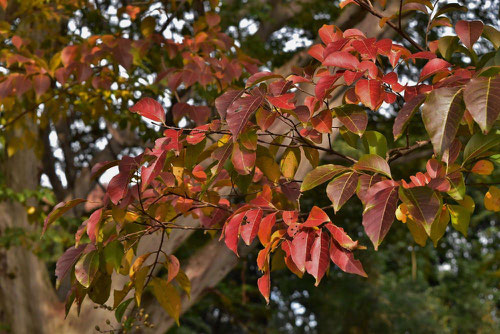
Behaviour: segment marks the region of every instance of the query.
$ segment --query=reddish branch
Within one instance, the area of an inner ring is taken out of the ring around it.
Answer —
[[[387,20],[386,24],[390,26],[393,29],[403,38],[420,51],[425,51],[425,49],[421,46],[406,33],[401,27],[401,22],[399,27],[393,23]],[[354,0],[354,2],[367,11],[373,15],[381,19],[385,17],[384,16],[374,8],[370,2],[365,0]],[[400,12],[399,19],[400,21],[401,19],[401,14]]]

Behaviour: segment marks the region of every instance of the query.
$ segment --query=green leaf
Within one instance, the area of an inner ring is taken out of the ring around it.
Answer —
[[[456,205],[448,205],[448,209],[451,217],[452,226],[466,237],[467,237],[467,231],[469,226],[471,215],[470,211],[466,208],[462,206]]]
[[[458,11],[467,12],[468,10],[469,9],[465,6],[460,5],[456,3],[452,3],[448,4],[444,4],[446,5],[440,7],[436,13],[435,16],[436,17],[445,13],[453,11]]]
[[[136,273],[134,282],[135,292],[135,297],[137,306],[140,307],[142,294],[143,292],[145,282],[151,266],[147,266],[143,267]]]
[[[434,247],[437,247],[437,242],[441,239],[445,232],[448,224],[450,220],[450,216],[448,210],[442,210],[441,208],[441,212],[433,223],[432,223],[430,235],[431,240],[433,241]]]
[[[383,174],[391,178],[391,173],[390,168],[386,160],[378,155],[372,154],[364,154],[354,166],[355,170],[365,171],[369,171]]]
[[[95,250],[86,254],[76,263],[75,268],[75,276],[78,282],[84,287],[88,288],[92,282],[99,268],[99,253]]]
[[[185,291],[188,296],[189,298],[190,296],[191,288],[191,284],[189,279],[185,273],[182,269],[179,269],[179,271],[175,279],[181,288]]]
[[[366,131],[363,136],[363,144],[368,153],[378,155],[384,158],[386,157],[387,149],[387,141],[384,135],[379,132],[375,131]]]
[[[441,37],[438,41],[438,49],[441,54],[443,58],[449,60],[459,45],[459,38],[456,36],[443,36],[445,37]]]
[[[123,302],[119,305],[118,306],[115,311],[115,317],[118,323],[121,323],[123,316],[128,306],[133,300],[133,298],[130,298]]]
[[[433,90],[427,97],[422,108],[422,118],[427,132],[430,138],[436,155],[441,157],[443,153],[451,144],[454,139],[465,110],[462,100],[462,89],[459,87],[445,87]]]
[[[428,236],[425,230],[421,224],[409,218],[407,218],[406,223],[407,226],[410,231],[415,242],[419,245],[423,247],[425,247]]]
[[[88,294],[89,298],[94,302],[98,304],[103,305],[109,299],[111,288],[111,276],[103,273],[99,273],[95,278],[97,283],[92,285],[89,289]]]
[[[462,165],[464,165],[468,162],[472,160],[487,154],[486,153],[493,148],[497,148],[500,144],[500,133],[491,132],[486,135],[478,133],[471,137],[464,150],[464,156]]]
[[[103,251],[104,257],[106,264],[112,266],[117,271],[117,273],[120,268],[123,256],[124,256],[124,249],[122,243],[116,240],[111,242],[105,247]]]
[[[342,173],[348,169],[344,166],[338,165],[328,164],[326,165],[318,166],[307,174],[304,179],[301,186],[301,191],[303,192],[312,189],[321,184],[328,181],[338,174]]]
[[[180,296],[178,292],[172,284],[167,284],[165,280],[156,277],[152,279],[151,284],[153,289],[153,293],[156,298],[160,304],[165,310],[176,322],[179,327],[179,319],[181,308],[181,300]]]
[[[466,191],[464,179],[462,173],[458,172],[455,172],[446,177],[448,178],[447,179],[450,183],[451,188],[450,189],[447,193],[449,196],[456,200],[463,200],[465,195],[465,189]]]
[[[482,36],[489,40],[494,46],[495,50],[496,49],[500,48],[500,31],[493,27],[488,25],[484,25]]]

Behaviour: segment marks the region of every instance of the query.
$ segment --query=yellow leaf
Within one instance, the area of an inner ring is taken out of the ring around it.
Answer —
[[[430,238],[433,241],[434,247],[437,247],[437,244],[444,234],[446,230],[446,228],[450,220],[450,215],[448,211],[447,206],[443,206],[440,214],[436,219],[431,226]]]
[[[135,297],[138,308],[139,307],[141,302],[141,299],[144,287],[145,281],[150,269],[150,265],[142,268],[136,273],[134,285],[135,285]]]
[[[407,218],[406,223],[413,237],[415,242],[419,245],[423,247],[427,244],[426,243],[428,236],[425,230],[421,224],[412,220],[412,219]]]
[[[477,162],[476,163],[471,170],[471,172],[476,174],[483,175],[490,175],[494,169],[493,163],[487,160],[481,160]]]
[[[458,203],[466,209],[467,209],[468,212],[472,213],[474,212],[475,206],[474,200],[470,196],[466,195],[465,195],[463,200],[457,200]]]
[[[485,196],[484,200],[485,208],[488,210],[496,212],[500,211],[500,189],[495,186],[490,186],[488,191]]]
[[[470,219],[471,213],[464,207],[456,205],[448,205],[448,208],[450,213],[452,225],[456,230],[460,232],[465,236],[467,236],[467,231],[470,221]]]
[[[150,252],[137,257],[137,258],[134,262],[129,271],[129,275],[132,280],[135,276],[135,275],[139,270],[142,266],[143,264],[152,253]]]
[[[181,308],[181,299],[179,294],[175,287],[171,284],[167,284],[165,280],[155,277],[151,282],[153,289],[153,293],[160,304],[171,317],[174,318],[179,327],[179,319]]]

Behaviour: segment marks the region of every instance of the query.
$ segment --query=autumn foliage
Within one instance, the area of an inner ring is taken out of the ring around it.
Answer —
[[[137,242],[144,236],[161,232],[163,241],[172,229],[201,229],[220,239],[237,255],[242,243],[260,247],[256,264],[262,273],[257,287],[269,303],[272,265],[278,260],[297,276],[312,275],[318,285],[333,264],[347,273],[368,276],[355,255],[367,247],[379,248],[396,219],[405,224],[417,244],[425,245],[429,238],[436,246],[450,222],[452,227],[466,235],[475,204],[467,192],[474,175],[490,175],[494,168],[492,158],[500,149],[500,65],[498,58],[500,32],[478,21],[451,22],[446,13],[464,9],[454,4],[435,9],[428,1],[405,1],[405,11],[431,10],[426,33],[438,26],[450,26],[456,33],[420,46],[400,29],[397,23],[401,13],[380,18],[380,26],[389,25],[400,33],[402,43],[388,38],[377,40],[356,29],[341,30],[334,25],[325,25],[318,32],[320,40],[307,51],[313,59],[310,66],[295,69],[286,76],[259,69],[259,62],[241,53],[230,38],[219,29],[219,15],[212,10],[198,20],[193,35],[176,42],[152,33],[139,41],[113,36],[92,36],[78,44],[66,46],[55,61],[48,65],[22,55],[24,41],[11,38],[18,52],[7,56],[7,63],[26,68],[26,74],[11,73],[0,84],[0,96],[29,94],[31,89],[40,100],[44,99],[54,78],[60,86],[90,81],[92,89],[110,88],[111,80],[106,69],[95,71],[99,60],[113,58],[126,69],[139,65],[137,58],[151,50],[160,50],[171,58],[180,57],[183,65],[163,69],[156,80],[163,81],[175,100],[179,92],[194,87],[217,91],[217,98],[209,104],[193,103],[181,98],[172,106],[173,123],[166,121],[167,112],[154,96],[142,97],[129,109],[157,126],[159,138],[141,154],[94,165],[92,172],[95,179],[111,167],[118,166],[120,172],[110,180],[101,206],[84,221],[75,236],[75,246],[67,250],[57,263],[56,273],[58,281],[70,274],[72,287],[67,297],[67,311],[75,301],[79,306],[87,295],[98,304],[106,303],[111,292],[109,288],[99,288],[116,272],[129,278],[123,289],[114,291],[114,306],[118,318],[132,301],[140,305],[142,293],[149,287],[168,313],[179,321],[181,292],[189,294],[190,284],[176,256],[162,253],[160,244],[156,252],[137,254]],[[362,245],[336,224],[335,215],[352,197],[362,202],[364,209],[361,224],[373,245]],[[425,168],[414,175],[394,174],[393,163],[424,147],[431,147]],[[327,183],[325,194],[333,205],[322,208],[315,206],[308,212],[301,210],[301,196],[307,197],[309,190]],[[392,123],[393,138],[386,138],[370,126],[381,113],[398,112]],[[44,229],[66,212],[86,200],[75,199],[59,204],[45,220]],[[499,189],[491,184],[483,202],[488,210],[500,211]],[[482,35],[496,52],[476,55],[474,45]],[[409,142],[413,122],[423,123],[425,134],[418,141]],[[341,4],[359,5],[375,15],[379,14],[370,1],[352,0]],[[199,224],[195,227],[178,224],[176,219],[191,215]],[[398,69],[403,68],[418,74],[418,82],[409,82]],[[338,148],[340,142],[355,149],[357,153],[351,156]],[[157,278],[152,272],[162,265],[168,274]],[[457,60],[457,54],[470,60],[467,67]],[[310,171],[297,178],[299,166]],[[179,127],[179,120],[186,120],[190,127]],[[321,163],[326,155],[335,163]],[[130,291],[134,291],[134,299],[124,299]]]

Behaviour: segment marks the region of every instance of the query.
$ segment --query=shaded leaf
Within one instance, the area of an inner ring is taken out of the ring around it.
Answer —
[[[333,109],[337,117],[342,124],[350,131],[360,136],[363,135],[364,132],[368,123],[368,117],[365,109],[361,106],[353,104],[345,104],[340,106]]]
[[[355,259],[352,252],[339,246],[335,240],[331,239],[330,246],[330,258],[339,268],[345,272],[359,275],[364,277],[368,277],[360,261]]]
[[[312,189],[321,184],[331,179],[335,176],[347,170],[345,166],[329,164],[327,165],[318,166],[307,174],[304,179],[301,186],[301,191],[303,192]]]
[[[463,95],[467,109],[481,129],[484,133],[488,133],[499,116],[500,114],[500,75],[493,77],[487,77],[473,78],[465,87]]]
[[[460,87],[446,87],[433,90],[427,97],[422,109],[422,117],[426,130],[429,135],[436,155],[441,157],[445,150],[449,148],[454,139],[457,132],[460,121],[462,119],[465,109],[462,102],[462,91]]]
[[[179,325],[179,319],[181,308],[181,299],[179,293],[171,283],[167,283],[165,280],[155,277],[151,281],[152,286],[154,295],[164,310],[176,321],[177,325]]]
[[[426,94],[419,94],[413,98],[409,101],[407,101],[398,113],[394,121],[393,130],[394,139],[397,140],[402,134],[405,130],[409,122],[413,116],[419,109],[421,105],[422,105],[426,98]]]
[[[69,201],[58,203],[48,215],[45,220],[43,229],[42,234],[43,235],[50,224],[51,224],[65,213],[77,205],[87,201],[84,199],[75,199]]]
[[[376,250],[391,227],[395,217],[395,212],[397,207],[398,197],[398,185],[395,181],[387,180],[376,183],[373,187],[369,188],[368,193],[365,199],[366,201],[365,208],[363,214],[363,225],[366,233],[372,242]]]
[[[353,166],[355,170],[364,171],[369,171],[383,174],[391,178],[391,173],[390,168],[386,160],[378,155],[372,154],[365,154],[356,162],[354,166]]]
[[[431,231],[431,226],[440,212],[442,205],[442,198],[433,190],[424,186],[420,186],[407,189],[400,187],[399,190],[400,199],[406,204],[409,212],[415,221],[422,224],[427,233],[430,235]]]
[[[327,186],[326,191],[328,198],[332,201],[335,212],[337,212],[350,197],[355,193],[358,182],[359,174],[355,172],[350,172],[341,175],[333,179]]]
[[[329,246],[330,240],[328,234],[321,229],[316,232],[316,236],[310,250],[310,261],[306,261],[306,266],[307,272],[313,276],[316,279],[315,286],[319,284],[327,269],[329,264]]]

